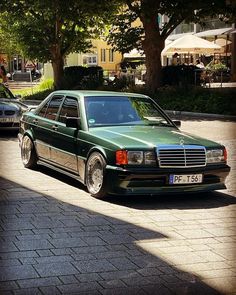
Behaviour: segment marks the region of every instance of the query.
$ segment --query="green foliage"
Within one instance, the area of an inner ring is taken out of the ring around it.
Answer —
[[[125,91],[140,93],[148,95],[152,97],[160,104],[162,108],[168,110],[183,111],[205,113],[219,114],[230,115],[236,115],[236,88],[212,88],[191,87],[187,88],[175,87],[164,87],[159,89],[154,95],[149,92],[145,87],[141,86],[134,86],[127,89]]]
[[[212,88],[191,87],[187,88],[175,87],[164,87],[159,89],[155,94],[151,94],[151,92],[143,86],[139,86],[133,86],[127,87],[122,89],[122,91],[133,93],[139,93],[143,94],[148,95],[158,102],[162,108],[166,110],[185,111],[192,112],[207,113],[229,115],[236,115],[236,88]],[[23,100],[41,100],[43,99],[52,92],[52,89],[46,89],[46,90],[37,92],[33,94],[27,93],[23,98]],[[111,86],[107,86],[103,87],[99,87],[99,90],[114,90],[119,91]]]
[[[118,15],[114,15],[112,22],[112,26],[110,28],[108,36],[106,38],[107,42],[117,51],[123,54],[127,53],[133,49],[142,49],[142,40],[144,33],[143,27],[139,26],[133,26],[133,22],[137,19],[137,14],[133,11],[128,10],[130,9],[126,9]]]
[[[38,90],[41,91],[49,89],[49,90],[52,89],[53,89],[53,85],[54,83],[53,79],[43,79],[40,83],[38,87]]]
[[[95,89],[103,84],[103,68],[98,66],[94,67],[72,66],[70,67],[66,67],[64,70],[64,75],[63,79],[62,84],[63,89],[91,89],[89,90]]]
[[[30,88],[12,90],[12,92],[16,95],[21,95],[21,96],[23,100],[27,97],[27,100],[29,96],[33,96],[32,95],[37,97],[41,95],[37,93],[48,91],[52,91],[53,89],[53,80],[51,79],[44,79],[46,80],[42,80],[39,85],[32,87],[28,87]]]
[[[227,70],[227,66],[223,63],[220,62],[216,63],[213,61],[212,61],[206,66],[206,70],[211,72],[216,73],[220,72],[225,71]]]
[[[223,13],[227,11],[234,13],[230,3],[236,0],[221,1],[209,0],[199,0],[195,1],[183,0],[167,0],[163,1],[147,0],[124,0],[129,10],[121,9],[119,15],[114,20],[114,25],[111,29],[108,38],[108,42],[116,47],[116,49],[123,53],[128,52],[134,48],[142,48],[146,56],[146,70],[147,68],[146,82],[150,89],[155,92],[157,88],[161,86],[161,52],[164,47],[164,42],[177,26],[184,21],[188,23],[192,22],[199,23],[206,17],[216,17],[220,18],[219,13]],[[143,26],[136,28],[132,23],[135,19],[140,20]],[[168,18],[163,24],[160,20],[160,15],[166,15]]]
[[[41,91],[31,94],[27,94],[27,95],[23,97],[23,100],[37,100],[41,101],[47,97],[53,90],[49,89]]]
[[[86,52],[91,46],[91,39],[95,38],[103,30],[105,25],[110,19],[112,12],[117,9],[120,1],[100,0],[92,0],[88,1],[80,0],[59,0],[55,1],[47,0],[23,0],[13,1],[1,0],[0,6],[1,16],[8,25],[5,29],[18,40],[18,44],[24,55],[31,59],[35,59],[41,62],[51,61],[53,66],[55,87],[60,88],[63,74],[64,60],[67,55],[72,52]]]

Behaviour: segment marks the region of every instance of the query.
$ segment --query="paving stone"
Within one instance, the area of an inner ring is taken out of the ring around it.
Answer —
[[[99,259],[101,260],[92,260],[78,261],[74,261],[73,264],[81,273],[87,273],[98,272],[102,272],[116,270],[116,268],[108,261],[104,259]]]
[[[51,250],[46,249],[42,250],[36,250],[36,251],[40,257],[48,256],[46,257],[50,256],[53,256],[53,254],[52,250],[55,250],[53,249],[49,249]]]
[[[125,288],[113,288],[112,291],[112,293],[110,289],[107,289],[100,291],[103,295],[133,295],[131,294],[140,295],[144,295],[148,294],[141,288],[143,287],[127,287]],[[153,294],[155,294],[154,292]]]
[[[36,262],[34,258],[28,257],[30,258],[27,257],[25,258],[21,258],[18,260],[22,263],[21,264],[25,265],[23,264],[35,264]]]
[[[66,239],[53,239],[49,241],[53,244],[53,246],[56,248],[65,248],[86,246],[88,245],[81,239],[77,238],[68,238]]]
[[[59,262],[57,263],[43,263],[34,265],[34,267],[41,277],[58,276],[63,275],[67,275],[74,274],[78,273],[78,271],[71,263],[67,262]]]
[[[54,247],[47,241],[49,240],[26,240],[28,241],[23,241],[15,242],[15,244],[19,250],[23,251],[28,250],[33,250],[46,249]]]
[[[44,239],[45,240],[51,237],[47,234],[32,234],[30,235],[23,235],[17,236],[17,238],[19,241],[30,240],[40,240]]]
[[[15,230],[13,231],[18,230],[28,230],[33,229],[35,228],[33,224],[32,223],[28,221],[29,222],[25,221],[21,222],[19,219],[17,222],[9,222],[2,224],[2,228],[5,230]]]
[[[120,271],[116,270],[118,271],[114,271],[104,272],[100,273],[100,276],[105,280],[111,280],[127,278],[137,278],[141,280],[142,278],[140,274],[133,270],[128,270]]]
[[[60,284],[61,283],[59,279],[56,277],[51,277],[47,278],[39,278],[35,279],[19,280],[17,282],[22,289],[25,288],[41,287],[44,286],[55,286]]]
[[[5,282],[1,282],[0,285],[0,294],[4,293],[3,292],[3,291],[8,290],[12,290],[19,289],[19,286],[15,283],[17,282],[11,281],[7,281]]]
[[[35,261],[40,264],[47,263],[62,262],[66,262],[71,261],[73,260],[71,256],[67,255],[63,255],[65,256],[50,256],[46,257],[48,256],[43,257],[35,258]]]
[[[78,274],[74,276],[79,280],[79,281],[83,283],[84,282],[88,282],[97,281],[101,280],[101,275],[100,277],[99,273],[86,273],[84,274]]]
[[[26,289],[22,289],[14,291],[14,295],[42,295],[42,294],[39,289],[35,288],[30,288]]]
[[[109,259],[109,262],[113,264],[118,270],[123,270],[136,269],[138,268],[136,264],[132,263],[128,258],[124,257],[119,257],[121,258],[113,258]]]
[[[62,249],[58,248],[60,249],[51,249],[50,251],[55,255],[68,255],[76,253],[71,249],[69,248],[60,248]],[[49,256],[50,255],[46,255],[44,256]],[[41,255],[43,256],[45,255]]]
[[[18,251],[18,250],[14,244],[13,242],[7,242],[1,241],[0,246],[0,253],[6,252],[17,251]]]
[[[92,246],[102,246],[107,244],[99,237],[82,237],[82,239],[87,245]]]
[[[25,279],[36,278],[39,276],[35,270],[31,265],[23,265],[21,266],[17,266],[1,267],[0,270],[0,281],[16,280]]]
[[[14,266],[21,265],[20,261],[16,259],[5,259],[1,260],[0,258],[0,267],[7,266]]]
[[[58,289],[57,287],[53,286],[49,286],[47,287],[41,287],[39,288],[41,292],[41,294],[46,295],[61,295],[61,293]]]
[[[3,259],[23,258],[30,257],[38,257],[38,255],[36,251],[19,251],[15,252],[12,252],[0,253],[0,258]]]
[[[64,284],[75,284],[79,282],[76,277],[77,276],[71,275],[65,275],[63,276],[59,276],[60,281]]]
[[[99,283],[103,288],[108,289],[110,288],[111,289],[111,293],[112,293],[112,289],[115,288],[120,288],[124,287],[122,288],[126,287],[125,283],[120,280],[108,280],[106,281],[99,281]]]
[[[101,253],[105,253],[107,250],[107,248],[103,246],[98,246],[92,247],[94,246],[90,246],[86,247],[74,247],[73,250],[75,253],[80,254],[88,254]]]
[[[84,291],[90,291],[98,290],[102,289],[100,285],[98,283],[94,282],[89,282],[91,283],[84,283],[70,284],[58,286],[58,289],[63,293],[69,293],[67,294],[75,293],[79,294]]]

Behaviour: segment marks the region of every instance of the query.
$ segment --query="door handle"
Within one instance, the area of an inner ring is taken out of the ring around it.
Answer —
[[[56,131],[58,130],[58,125],[53,125],[52,128],[55,132]]]

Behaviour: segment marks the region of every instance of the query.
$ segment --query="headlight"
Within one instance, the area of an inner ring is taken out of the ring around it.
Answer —
[[[219,163],[226,162],[227,160],[227,154],[226,149],[213,149],[211,150],[207,150],[206,154],[207,160],[207,164],[215,163]]]
[[[116,164],[119,165],[155,165],[156,163],[156,157],[154,152],[152,151],[132,151],[118,150],[120,151],[116,151]]]

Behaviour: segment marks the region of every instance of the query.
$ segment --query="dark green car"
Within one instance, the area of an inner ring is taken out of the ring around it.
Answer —
[[[217,143],[182,132],[177,128],[177,122],[173,122],[155,102],[147,96],[138,94],[95,91],[55,91],[44,100],[35,110],[24,113],[21,120],[19,136],[22,160],[25,167],[32,168],[40,163],[77,179],[87,186],[89,193],[99,199],[109,194],[130,195],[210,191],[226,188],[224,183],[230,169],[226,162],[227,155],[225,147]]]

